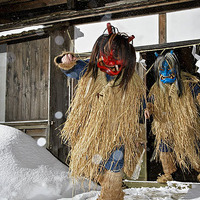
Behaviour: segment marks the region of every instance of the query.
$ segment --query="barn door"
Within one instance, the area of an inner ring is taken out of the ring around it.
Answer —
[[[49,62],[49,38],[40,38],[36,37],[38,38],[28,40],[24,40],[16,41],[7,45],[7,67],[6,90],[6,103],[5,124],[10,125],[17,128],[22,130],[36,139],[40,137],[46,137],[48,130],[48,84]]]

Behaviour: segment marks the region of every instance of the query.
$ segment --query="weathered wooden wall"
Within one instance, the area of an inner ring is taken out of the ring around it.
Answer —
[[[48,119],[48,82],[49,60],[49,38],[42,39],[34,40],[7,45],[8,56],[7,77],[6,107],[6,122],[12,121],[35,120],[41,120]]]
[[[7,57],[8,61],[7,68],[6,97],[6,119],[4,124],[18,128],[34,138],[45,137],[47,141],[46,147],[59,159],[64,162],[69,151],[69,147],[62,143],[60,136],[60,132],[66,119],[66,112],[68,108],[76,87],[77,81],[66,77],[54,63],[54,58],[65,50],[72,51],[73,53],[73,46],[71,38],[73,38],[73,27],[64,26],[51,32],[48,37],[42,38],[37,37],[34,39],[16,41],[7,45]],[[59,112],[64,115],[60,118],[56,118],[56,113]],[[59,39],[64,41],[60,43]]]

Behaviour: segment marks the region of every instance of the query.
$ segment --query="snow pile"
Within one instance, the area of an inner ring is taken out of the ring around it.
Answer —
[[[149,188],[148,187],[134,188],[125,189],[123,190],[125,193],[124,200],[176,200],[183,199],[187,200],[192,199],[188,197],[186,199],[185,196],[187,193],[189,189],[189,184],[185,183],[178,183],[174,181],[173,183],[174,185],[169,184],[168,186],[156,188],[155,187]],[[90,192],[84,193],[76,195],[73,199],[74,200],[95,200],[97,199],[100,192],[96,191],[92,191]],[[195,198],[192,198],[194,200],[200,200],[200,197],[198,198],[197,199],[198,195],[194,195]],[[61,198],[63,199],[58,199],[61,200],[71,200],[71,198]],[[197,187],[200,189],[200,186]]]
[[[89,183],[88,181],[73,183],[70,177],[67,166],[60,162],[49,152],[43,147],[38,146],[35,140],[19,130],[6,126],[0,125],[0,200],[96,200],[100,193],[100,188],[93,184],[91,185],[91,189],[97,190],[88,192],[89,191],[88,187]],[[184,199],[191,199],[200,200],[200,183],[193,184],[191,183],[169,182],[167,187],[151,188],[146,187],[136,188],[124,189],[125,195],[124,200],[161,200]]]
[[[54,156],[43,147],[38,146],[35,140],[29,136],[22,132],[18,130],[4,125],[0,125],[0,200],[55,200],[59,198],[71,198],[73,194],[77,194],[82,193],[88,191],[88,182],[86,181],[81,184],[77,182],[76,184],[72,183],[69,172],[68,171],[68,167],[63,164],[57,160]]]

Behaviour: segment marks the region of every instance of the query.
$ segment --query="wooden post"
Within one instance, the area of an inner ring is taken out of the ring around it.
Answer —
[[[65,26],[66,27],[56,27],[54,32],[53,30],[50,37],[50,62],[49,87],[49,122],[50,130],[49,128],[47,147],[51,152],[54,155],[62,161],[65,162],[69,149],[66,145],[62,143],[60,136],[60,132],[66,119],[66,112],[69,106],[69,105],[73,91],[72,87],[74,82],[75,81],[65,76],[58,67],[55,66],[54,62],[54,58],[65,50],[68,51],[72,51],[73,45],[71,39],[73,36],[73,27],[69,27]],[[56,115],[58,112],[63,115],[61,118],[57,118]]]
[[[162,14],[159,14],[159,44],[163,44],[166,43],[166,39],[167,41],[166,36],[167,38],[166,29],[166,13]]]
[[[71,10],[75,9],[77,1],[78,0],[67,0],[67,8]]]

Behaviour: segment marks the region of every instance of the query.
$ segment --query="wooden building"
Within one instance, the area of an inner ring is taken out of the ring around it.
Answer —
[[[68,148],[60,142],[59,132],[66,118],[65,113],[68,107],[74,91],[77,82],[64,76],[60,70],[55,67],[53,58],[64,50],[70,51],[74,51],[75,29],[78,25],[98,23],[103,21],[106,22],[110,20],[124,20],[132,18],[137,19],[141,17],[156,16],[158,29],[156,33],[157,42],[145,44],[137,44],[136,49],[147,62],[147,72],[154,61],[153,53],[156,49],[160,53],[163,49],[174,48],[179,52],[182,61],[187,68],[186,71],[194,72],[194,59],[191,55],[191,50],[194,44],[198,48],[200,41],[200,31],[197,37],[196,35],[178,40],[172,40],[168,38],[169,33],[168,14],[200,8],[200,0],[92,0],[17,0],[13,1],[9,0],[0,0],[0,26],[2,32],[26,27],[42,25],[42,27],[34,29],[34,27],[29,31],[22,31],[18,33],[4,33],[0,38],[0,108],[1,112],[0,117],[0,123],[18,128],[35,138],[45,137],[47,141],[46,147],[59,159],[64,162],[68,152]],[[144,169],[142,177],[143,180],[152,179],[152,177],[148,177],[147,170],[147,159],[144,164]],[[152,85],[154,80],[150,72],[147,77],[148,88]],[[79,56],[84,56],[86,52],[82,52]],[[145,72],[144,70],[139,73],[143,76]],[[191,24],[190,14],[187,15]],[[200,25],[199,22],[195,22],[197,27]],[[177,32],[176,28],[170,32]],[[177,21],[174,14],[174,22]],[[133,26],[133,35],[135,30]],[[146,140],[149,137],[145,135]]]

